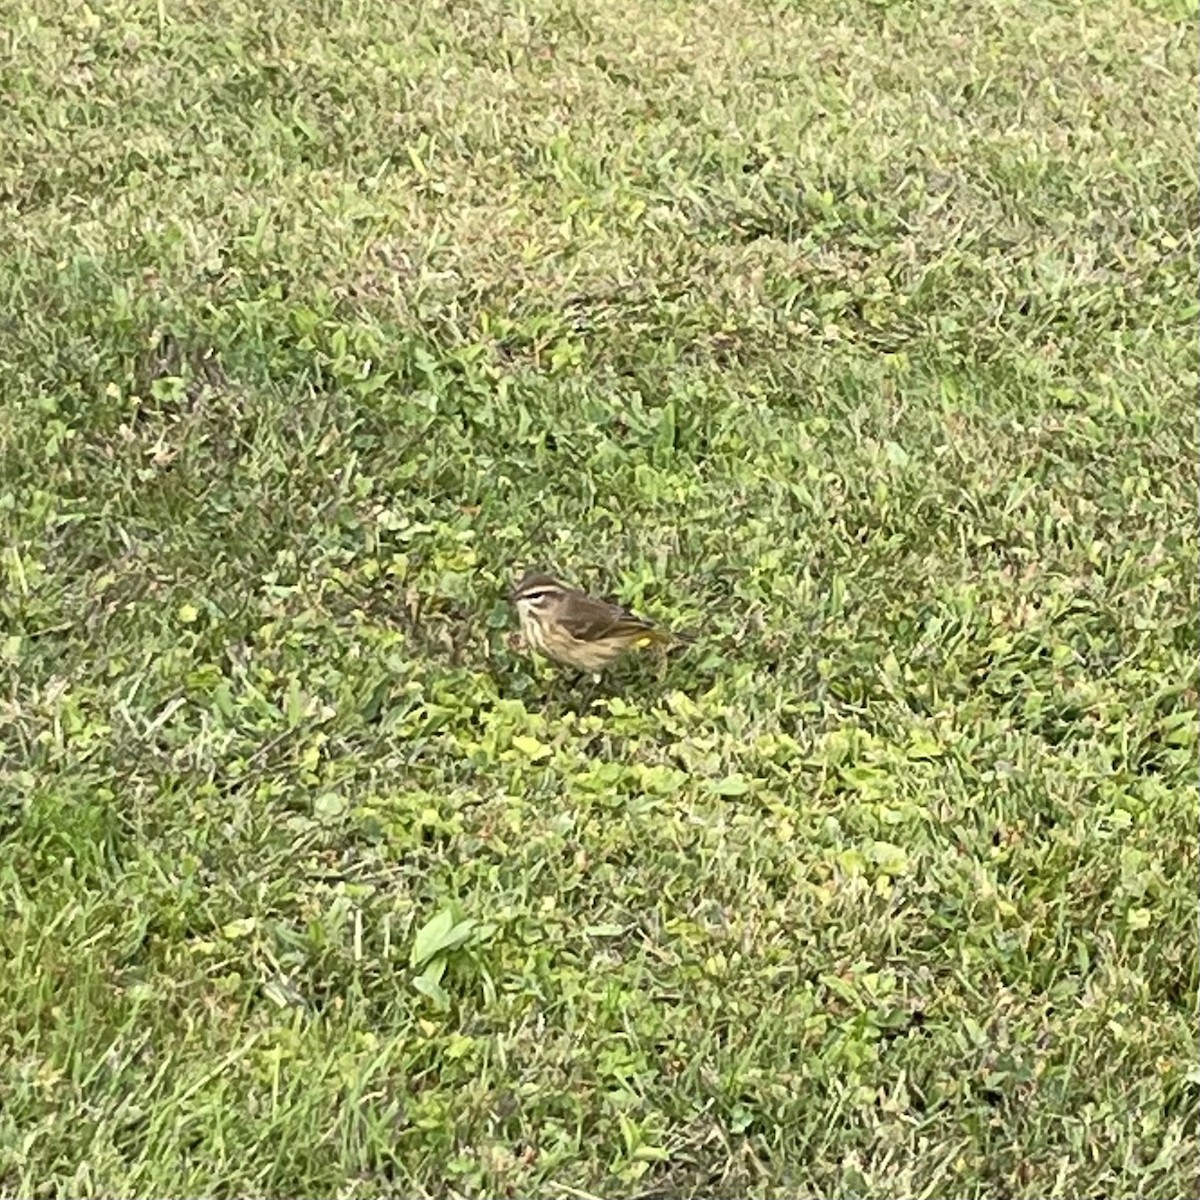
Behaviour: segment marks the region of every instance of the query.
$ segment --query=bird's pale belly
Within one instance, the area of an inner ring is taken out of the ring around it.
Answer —
[[[615,641],[600,641],[590,642],[574,638],[559,628],[547,629],[542,622],[522,614],[521,619],[522,633],[530,647],[539,653],[559,663],[590,673],[599,672],[612,663],[628,645]]]

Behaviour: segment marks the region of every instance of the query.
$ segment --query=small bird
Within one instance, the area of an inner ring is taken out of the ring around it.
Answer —
[[[664,647],[675,641],[689,640],[637,615],[618,605],[594,598],[543,573],[532,572],[525,575],[511,591],[510,598],[517,611],[523,636],[532,649],[560,664],[596,675],[627,651],[654,646]]]

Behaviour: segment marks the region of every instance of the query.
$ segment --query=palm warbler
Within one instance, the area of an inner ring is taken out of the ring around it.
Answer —
[[[535,572],[526,575],[512,590],[510,598],[516,608],[525,640],[532,649],[562,665],[597,674],[627,651],[654,646],[665,646],[676,640],[687,640],[619,606],[592,597],[545,574]]]

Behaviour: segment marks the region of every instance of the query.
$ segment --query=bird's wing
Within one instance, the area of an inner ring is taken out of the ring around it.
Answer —
[[[575,638],[586,641],[592,641],[611,636],[632,635],[640,632],[655,637],[663,635],[652,623],[621,607],[588,597],[575,599],[570,614],[563,618],[563,623],[568,632]]]

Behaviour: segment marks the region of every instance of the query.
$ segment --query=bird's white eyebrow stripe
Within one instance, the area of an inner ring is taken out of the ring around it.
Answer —
[[[517,598],[521,600],[537,601],[558,593],[561,589],[549,586],[535,588],[519,594]]]

